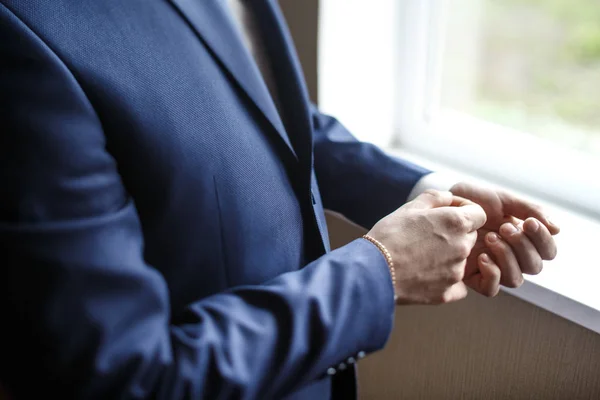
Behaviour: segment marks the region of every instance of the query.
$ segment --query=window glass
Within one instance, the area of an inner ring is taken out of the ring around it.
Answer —
[[[600,0],[450,0],[444,45],[441,104],[443,108],[464,112],[477,117],[538,136],[600,157]]]

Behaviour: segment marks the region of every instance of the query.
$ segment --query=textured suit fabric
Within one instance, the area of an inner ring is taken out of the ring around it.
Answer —
[[[371,352],[383,348],[392,328],[393,294],[385,259],[373,245],[362,239],[330,252],[323,208],[331,208],[368,227],[403,202],[415,183],[428,171],[388,157],[373,146],[356,141],[337,121],[318,112],[309,102],[293,46],[277,5],[267,0],[255,0],[268,43],[285,117],[280,117],[257,70],[217,1],[183,0],[82,0],[0,0],[0,318],[0,382],[16,398],[155,398],[159,399],[216,398],[330,398],[332,381],[325,371],[361,351]],[[354,394],[352,368],[334,391],[344,397]]]

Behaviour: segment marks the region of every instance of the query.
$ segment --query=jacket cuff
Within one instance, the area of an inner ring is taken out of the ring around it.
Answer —
[[[393,286],[388,264],[384,256],[376,246],[364,238],[359,238],[344,247],[354,255],[354,261],[360,264],[360,267],[365,269],[366,278],[364,280],[365,289],[363,292],[367,297],[366,301],[362,301],[359,316],[369,328],[368,342],[360,346],[368,352],[375,351],[383,348],[389,339],[393,328],[395,305],[395,291]]]

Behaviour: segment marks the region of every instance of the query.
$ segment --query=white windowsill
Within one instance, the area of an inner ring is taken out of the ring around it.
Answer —
[[[542,205],[561,228],[561,233],[555,237],[558,248],[558,254],[555,260],[545,263],[543,272],[536,276],[526,275],[524,284],[518,289],[501,288],[505,292],[513,295],[600,334],[600,259],[597,249],[600,245],[600,221],[593,219],[540,199],[512,190],[514,192],[531,199]],[[458,179],[469,180],[495,186],[497,185],[480,177],[457,170],[436,162],[422,155],[397,149],[387,149],[391,154],[416,163],[432,170],[451,174]]]

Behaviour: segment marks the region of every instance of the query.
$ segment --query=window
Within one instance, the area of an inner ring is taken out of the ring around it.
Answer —
[[[600,14],[600,2],[596,0],[580,0],[575,4],[569,0],[454,0],[448,4],[442,74],[441,107],[462,112],[555,142],[560,145],[582,151],[600,157]]]
[[[369,2],[358,0],[323,0],[320,4],[319,61],[319,104],[322,110],[338,117],[359,139],[373,142],[383,147],[401,149],[500,184],[600,220],[600,80],[600,3],[596,0],[579,0],[575,6],[571,0],[383,0]]]
[[[510,293],[598,332],[600,297],[597,290],[600,270],[595,250],[600,232],[600,155],[596,149],[600,128],[600,76],[597,33],[600,21],[598,0],[412,0],[320,0],[319,45],[319,107],[340,119],[359,139],[372,142],[435,169],[445,169],[510,188],[543,204],[561,226],[562,232],[556,239],[560,254],[539,276],[526,276],[526,284]]]

